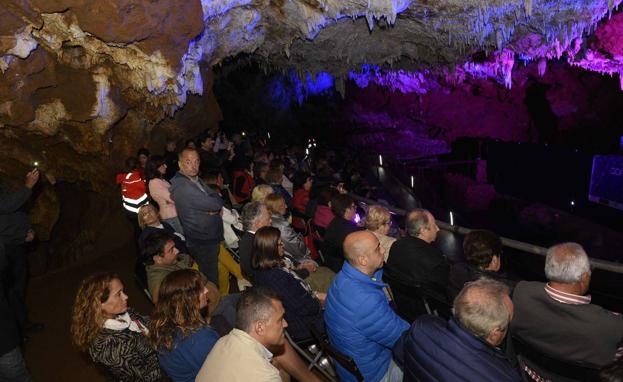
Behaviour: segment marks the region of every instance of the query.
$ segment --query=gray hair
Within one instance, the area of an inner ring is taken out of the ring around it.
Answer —
[[[246,231],[252,230],[253,227],[257,220],[261,215],[263,211],[267,207],[261,202],[250,202],[243,207],[241,217],[243,228]]]
[[[582,246],[576,243],[569,242],[555,245],[548,249],[545,264],[545,273],[548,280],[563,283],[573,283],[581,281],[583,273],[590,273],[590,263],[587,255]]]
[[[256,322],[269,320],[274,311],[272,300],[282,301],[276,292],[269,288],[263,287],[255,286],[242,292],[236,306],[236,317],[235,328],[242,330],[248,333],[251,332],[253,326]]]
[[[506,329],[510,321],[510,312],[504,302],[504,296],[508,296],[509,292],[509,288],[501,282],[486,278],[482,278],[475,281],[467,283],[455,299],[453,306],[453,312],[456,319],[462,326],[476,336],[483,338],[487,337],[490,333],[496,329]]]
[[[418,237],[424,229],[428,227],[430,223],[428,216],[431,213],[427,210],[423,209],[414,209],[407,215],[406,224],[406,229],[409,236],[414,237]]]

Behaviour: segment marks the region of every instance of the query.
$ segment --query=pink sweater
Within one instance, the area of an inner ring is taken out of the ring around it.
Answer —
[[[160,209],[160,217],[162,220],[177,217],[177,213],[174,202],[171,198],[171,195],[169,189],[171,185],[170,183],[163,179],[155,178],[149,181],[149,191],[152,198],[157,202]]]

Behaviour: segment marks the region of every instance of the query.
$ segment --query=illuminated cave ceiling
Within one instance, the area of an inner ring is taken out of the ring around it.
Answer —
[[[538,61],[540,70],[545,70],[547,59],[561,57],[578,66],[611,74],[623,72],[620,16],[601,26],[599,40],[587,42],[601,20],[607,19],[622,0],[552,0],[548,1],[456,0],[423,1],[407,0],[115,0],[100,2],[85,0],[0,0],[0,126],[2,155],[25,167],[36,160],[48,163],[47,174],[63,179],[97,181],[89,169],[100,170],[102,157],[115,161],[114,166],[143,142],[151,140],[150,131],[160,123],[169,135],[183,136],[183,120],[168,118],[189,102],[190,95],[204,95],[194,109],[214,109],[212,119],[220,118],[211,91],[209,68],[241,53],[264,64],[267,70],[293,71],[305,78],[325,71],[334,76],[336,89],[343,92],[345,80],[365,64],[381,67],[370,72],[371,80],[402,91],[417,91],[422,74],[441,75],[460,81],[468,77],[491,78],[508,87],[512,85],[512,70],[517,60]],[[47,149],[59,148],[54,156],[68,160],[53,164],[46,156]]]

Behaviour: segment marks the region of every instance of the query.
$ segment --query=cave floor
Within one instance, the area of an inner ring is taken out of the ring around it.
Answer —
[[[31,320],[43,322],[46,326],[43,331],[32,334],[31,338],[24,346],[24,352],[28,368],[34,381],[105,381],[87,355],[80,352],[71,345],[69,330],[73,300],[80,282],[85,276],[100,271],[113,271],[119,274],[125,286],[125,290],[129,297],[129,305],[141,313],[148,314],[151,310],[151,304],[134,280],[133,269],[135,259],[132,244],[111,253],[104,254],[89,262],[31,279],[27,293],[27,300]]]

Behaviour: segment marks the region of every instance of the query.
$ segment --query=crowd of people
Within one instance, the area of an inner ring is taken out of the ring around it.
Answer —
[[[138,151],[136,158],[127,158],[125,171],[116,176],[121,192],[121,205],[132,225],[137,243],[136,274],[154,305],[148,317],[130,308],[122,279],[114,273],[97,273],[84,279],[76,295],[71,322],[71,338],[107,375],[118,381],[247,381],[320,380],[291,344],[324,337],[336,351],[352,359],[358,370],[336,361],[336,376],[343,381],[356,381],[359,374],[366,381],[522,381],[522,372],[539,379],[538,373],[517,362],[512,344],[515,338],[556,359],[604,368],[596,375],[598,381],[621,381],[622,363],[623,317],[591,303],[588,290],[592,273],[587,254],[578,243],[562,243],[549,248],[545,262],[546,283],[515,280],[505,274],[502,265],[502,243],[495,233],[485,230],[472,230],[462,242],[465,261],[452,264],[435,243],[439,229],[432,212],[419,208],[406,214],[404,230],[394,237],[391,212],[383,205],[358,206],[347,190],[364,194],[370,191],[355,162],[330,151],[310,155],[309,147],[292,145],[281,149],[235,134],[229,137],[221,132],[207,132],[178,150],[174,139],[167,143],[163,155],[151,155],[145,148]],[[442,314],[431,315],[427,309],[406,309],[402,299],[405,289],[441,303]],[[9,355],[19,354],[18,342],[3,341]],[[11,381],[29,380],[16,374]],[[0,299],[0,310],[9,305]]]

